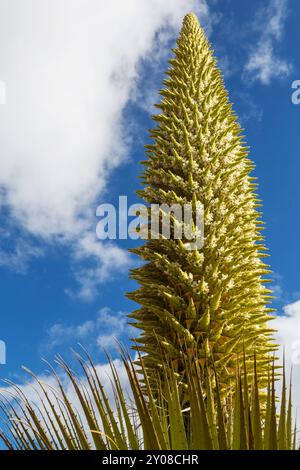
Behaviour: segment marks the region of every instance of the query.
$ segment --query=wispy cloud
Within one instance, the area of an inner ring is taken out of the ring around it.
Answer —
[[[250,93],[246,92],[235,92],[233,96],[234,96],[234,101],[240,105],[242,105],[242,109],[238,111],[239,121],[242,126],[246,124],[246,123],[250,121],[254,121],[257,123],[261,123],[263,116],[263,110],[260,105],[255,102],[254,97]]]
[[[74,277],[77,284],[76,289],[66,289],[66,293],[72,298],[87,302],[92,301],[97,295],[101,284],[109,279],[113,279],[115,274],[126,273],[132,261],[127,251],[112,243],[98,241],[95,235],[91,234],[86,234],[76,243],[73,256]]]
[[[269,4],[265,7],[261,8],[258,13],[253,28],[255,33],[259,35],[258,40],[252,49],[248,60],[244,69],[245,77],[254,81],[256,80],[265,85],[269,85],[273,78],[285,78],[290,72],[293,66],[286,60],[278,56],[276,49],[283,37],[285,23],[288,13],[288,0],[270,0]]]
[[[44,251],[40,246],[36,246],[33,242],[27,239],[19,238],[14,239],[14,237],[10,231],[6,229],[0,228],[0,266],[7,268],[12,271],[19,273],[25,273],[27,269],[29,262],[34,258],[38,258],[44,255]]]
[[[98,313],[94,320],[88,320],[80,324],[76,324],[56,323],[49,328],[47,332],[47,337],[42,348],[48,352],[60,346],[73,346],[77,343],[81,343],[85,346],[89,346],[92,350],[103,348],[107,350],[112,349],[116,349],[116,341],[126,336],[126,340],[133,330],[127,323],[127,316],[125,312],[113,312],[109,307],[103,307]]]
[[[107,308],[105,308],[100,311],[98,319],[98,323],[101,328],[101,332],[97,338],[97,345],[102,348],[107,349],[114,347],[116,347],[116,339],[121,338],[125,331],[130,331],[133,329],[128,324],[128,320],[126,316],[123,312],[120,312],[116,315],[112,315],[111,311]]]

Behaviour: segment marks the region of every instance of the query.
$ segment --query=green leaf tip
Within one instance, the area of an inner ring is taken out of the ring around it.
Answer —
[[[192,12],[190,12],[184,17],[183,22],[183,27],[188,27],[186,28],[195,27],[200,27],[200,25],[197,15]]]

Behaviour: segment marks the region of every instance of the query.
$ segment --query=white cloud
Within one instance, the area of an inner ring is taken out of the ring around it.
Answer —
[[[278,341],[281,346],[281,353],[285,350],[287,368],[287,372],[289,372],[293,366],[293,384],[294,404],[295,412],[296,408],[300,411],[300,301],[284,306],[283,315],[277,317],[273,324],[273,325],[278,331],[277,335]]]
[[[288,11],[288,4],[287,0],[270,0],[269,4],[265,7],[259,10],[258,16],[254,26],[255,33],[259,33],[259,38],[252,50],[245,68],[245,76],[253,80],[257,80],[267,86],[273,78],[282,78],[288,76],[291,70],[291,64],[284,59],[277,56],[276,47],[283,35],[285,23]]]
[[[127,270],[130,263],[130,255],[124,250],[112,243],[103,243],[96,239],[95,235],[85,233],[76,245],[73,256],[74,258],[74,275],[78,285],[76,290],[67,289],[66,292],[73,298],[88,302],[92,300],[95,296],[101,283],[105,282],[108,278],[112,279],[113,272],[117,271],[119,273]],[[89,267],[82,267],[81,262],[85,260],[89,261]]]
[[[102,348],[106,350],[110,348],[116,348],[116,340],[122,337],[125,331],[131,331],[132,329],[128,324],[128,320],[126,315],[120,311],[118,315],[112,315],[110,309],[104,308],[99,312],[98,323],[101,329],[101,333],[97,336],[97,345]]]
[[[29,240],[21,238],[17,238],[12,245],[11,241],[13,238],[12,233],[8,230],[0,228],[0,266],[4,267],[16,272],[20,273],[24,273],[26,270],[28,262],[33,258],[41,257],[43,254],[42,248],[35,245]]]
[[[258,49],[252,53],[246,66],[246,71],[250,73],[250,75],[253,79],[261,81],[262,84],[267,85],[271,83],[271,79],[285,77],[289,75],[291,68],[290,64],[284,60],[276,57],[274,50],[274,46],[271,40],[267,39],[268,40],[264,40],[258,44]]]
[[[196,11],[208,23],[208,8],[205,0],[113,0],[109,2],[74,0],[0,0],[0,39],[1,77],[7,85],[7,104],[0,108],[0,183],[1,203],[8,207],[13,218],[23,228],[46,241],[61,240],[68,242],[81,239],[85,242],[87,232],[91,232],[90,222],[95,210],[95,197],[103,198],[111,170],[126,160],[130,139],[122,120],[122,113],[137,85],[140,61],[163,49],[167,45],[163,35],[176,34],[180,26],[183,16],[190,10]],[[124,256],[120,251],[111,247],[103,250],[97,265],[113,266],[117,270],[124,264]],[[93,288],[83,287],[87,293],[82,296],[89,296]],[[90,255],[95,255],[93,246]],[[105,277],[104,270],[99,276]]]
[[[132,329],[128,324],[127,319],[127,314],[124,312],[112,312],[110,308],[106,307],[100,309],[95,319],[85,321],[81,324],[73,325],[75,324],[56,323],[49,328],[47,332],[47,339],[43,347],[49,351],[61,345],[66,345],[69,343],[73,344],[77,342],[94,349],[95,348],[108,350],[111,349],[116,351],[116,340],[120,339],[124,335],[128,336]]]
[[[155,58],[166,47],[166,38],[178,28],[184,14],[190,9],[197,9],[204,19],[209,17],[206,3],[193,1],[132,0],[126,3],[120,0],[108,2],[73,0],[48,0],[40,1],[0,0],[0,49],[2,70],[8,89],[7,105],[0,109],[0,145],[1,149],[0,172],[1,202],[9,207],[14,219],[31,233],[47,240],[55,238],[75,242],[74,251],[76,260],[93,259],[93,267],[81,269],[79,262],[74,266],[79,288],[76,297],[88,301],[96,294],[99,283],[105,281],[112,270],[119,271],[129,266],[129,256],[114,245],[101,244],[92,239],[89,221],[94,212],[93,202],[98,193],[103,194],[111,170],[127,158],[128,138],[122,126],[122,112],[136,87],[140,60],[155,51]],[[2,253],[3,264],[9,265]]]

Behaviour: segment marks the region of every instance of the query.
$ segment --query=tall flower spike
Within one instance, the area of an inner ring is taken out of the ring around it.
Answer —
[[[253,373],[253,356],[255,350],[260,388],[265,385],[270,353],[276,349],[272,339],[273,330],[268,327],[271,309],[267,307],[272,294],[265,286],[265,275],[270,272],[261,259],[265,256],[265,248],[262,243],[260,214],[257,210],[259,202],[255,193],[255,178],[249,177],[254,165],[248,158],[248,149],[244,144],[240,126],[233,111],[210,45],[194,14],[188,14],[183,21],[183,25],[165,82],[165,87],[161,92],[162,99],[158,107],[162,113],[153,117],[158,126],[150,132],[154,143],[147,147],[147,159],[143,176],[144,188],[137,193],[149,204],[182,204],[200,202],[204,208],[204,245],[200,250],[188,251],[180,240],[148,240],[144,245],[134,250],[146,263],[132,272],[132,276],[140,285],[139,289],[127,296],[141,306],[130,315],[142,335],[135,340],[138,349],[145,353],[145,362],[150,373],[156,374],[166,353],[177,365],[179,373],[184,370],[184,359],[192,355],[202,363],[214,361],[222,390],[229,388],[235,374],[237,361],[243,361],[243,350],[246,351],[247,370]]]

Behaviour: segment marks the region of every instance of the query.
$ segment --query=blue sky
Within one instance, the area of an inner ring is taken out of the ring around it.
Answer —
[[[269,261],[274,272],[275,304],[280,314],[286,315],[277,321],[280,328],[279,340],[290,346],[300,339],[300,291],[299,277],[300,253],[299,246],[300,224],[298,214],[300,204],[299,169],[299,140],[300,106],[291,104],[292,82],[300,78],[300,60],[297,46],[300,41],[300,6],[298,0],[254,0],[248,3],[237,0],[185,1],[141,0],[104,2],[91,0],[88,7],[81,1],[0,0],[0,78],[6,85],[6,104],[0,106],[0,255],[1,309],[0,340],[5,341],[7,349],[7,365],[0,365],[0,376],[22,381],[21,365],[25,364],[40,374],[44,368],[41,357],[52,358],[56,352],[70,358],[69,349],[80,342],[89,348],[97,362],[104,361],[101,346],[111,349],[114,336],[126,343],[133,332],[126,327],[126,316],[135,306],[123,295],[136,287],[128,278],[128,269],[138,261],[126,251],[137,243],[129,240],[104,244],[95,238],[97,205],[104,202],[116,204],[120,195],[127,195],[129,203],[137,202],[135,191],[139,186],[140,160],[144,159],[144,145],[148,140],[147,129],[153,125],[150,117],[177,34],[184,14],[192,10],[197,12],[209,36],[221,65],[234,107],[241,120],[256,168],[266,227],[266,240],[271,256]]]

